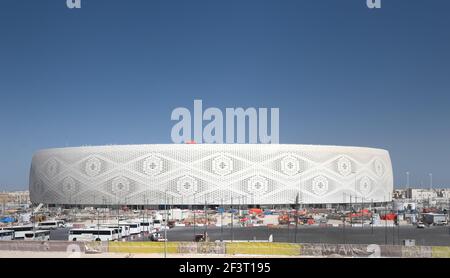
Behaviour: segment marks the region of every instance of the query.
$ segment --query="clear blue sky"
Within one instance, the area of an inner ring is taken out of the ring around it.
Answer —
[[[205,107],[280,107],[280,143],[295,143],[369,146],[389,149],[393,161],[396,185],[405,184],[405,171],[411,171],[411,183],[428,185],[428,173],[432,171],[435,184],[450,186],[450,0],[382,0],[382,10],[366,9],[365,0],[331,0],[160,0],[82,0],[82,10],[68,10],[63,0],[0,0],[0,190],[28,189],[28,172],[33,152],[41,148],[87,145],[149,143],[171,143],[170,132],[173,124],[170,120],[170,111],[179,106],[192,107],[194,99],[203,99]]]

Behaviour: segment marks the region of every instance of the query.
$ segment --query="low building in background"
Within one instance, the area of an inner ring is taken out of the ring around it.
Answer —
[[[3,191],[5,192],[0,192],[0,202],[1,204],[10,205],[25,205],[30,203],[30,196],[29,191],[17,191],[7,192]]]
[[[420,188],[422,189],[414,188],[409,188],[407,191],[407,195],[405,196],[409,199],[416,200],[423,200],[437,198],[438,196],[438,191],[440,190],[434,189],[426,189]]]

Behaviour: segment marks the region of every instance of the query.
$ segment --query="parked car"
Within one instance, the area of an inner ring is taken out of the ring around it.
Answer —
[[[152,233],[150,236],[150,240],[153,241],[158,242],[162,241],[166,241],[166,239],[164,239],[164,237],[160,234],[162,233],[156,232]]]
[[[208,235],[206,232],[202,234],[196,234],[194,238],[194,241],[197,242],[204,242],[209,241]]]

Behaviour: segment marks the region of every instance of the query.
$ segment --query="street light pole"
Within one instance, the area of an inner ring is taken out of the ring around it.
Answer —
[[[117,208],[117,223],[118,225],[117,226],[119,227],[119,199],[118,201],[117,192],[116,194]]]
[[[395,218],[394,218],[392,226],[393,238],[393,245],[395,245]],[[392,207],[392,212],[394,212],[394,210]],[[398,214],[397,216],[397,222],[398,220]]]
[[[346,223],[346,194],[345,192],[343,193],[344,197],[344,203],[345,207],[343,217],[343,243],[346,244],[346,236],[345,232],[346,232],[345,228],[346,224],[345,221]]]
[[[355,211],[357,211],[357,191],[358,193],[357,188],[357,175],[356,171],[352,172],[354,173],[354,184],[355,196],[355,200],[354,204],[355,208]]]
[[[352,195],[349,196],[350,200],[350,218],[349,216],[350,224],[350,228],[352,224],[352,216],[353,210],[352,199]]]
[[[167,188],[165,191],[165,215],[166,213],[164,224],[164,254],[164,258],[167,258],[167,222],[168,218],[167,211]]]
[[[145,192],[143,196],[142,215],[142,222],[146,221],[144,220],[145,214],[144,208],[145,202]],[[147,230],[149,233],[150,231],[150,223]]]
[[[361,219],[362,229],[364,229],[364,202],[363,195],[361,195]]]
[[[373,224],[374,220],[373,215],[373,209],[374,211],[373,206],[374,206],[373,199],[371,201],[371,207],[372,205],[371,210],[371,229],[372,235],[374,231],[374,226],[373,228],[374,222]]]
[[[397,227],[398,225],[397,229],[398,227],[397,231],[398,245],[402,244],[401,243],[400,238],[400,222],[399,215],[399,211],[397,208]]]
[[[99,209],[97,207],[97,234],[99,234],[100,221],[100,217],[99,213],[100,213]]]
[[[148,200],[146,197],[145,202],[145,212],[146,220],[149,221],[148,212]],[[152,222],[153,224],[153,219]]]
[[[384,218],[385,224],[385,245],[387,245],[387,240],[388,242],[387,235],[387,206],[386,199],[384,196],[385,206],[384,216],[385,220]]]
[[[298,221],[298,212],[299,198],[299,194],[297,194],[295,202],[295,209],[296,213],[295,218],[295,230],[294,239],[294,243],[297,243],[297,237]]]
[[[194,192],[194,205],[191,206],[193,211],[194,217],[193,216],[194,233],[194,239],[196,236],[196,220],[195,205],[196,200],[195,196],[196,196]]]
[[[238,220],[241,216],[241,200],[242,196],[239,196],[238,199]],[[252,194],[252,201],[253,199],[253,192]]]
[[[204,239],[206,242],[207,228],[208,224],[207,209],[207,198],[205,194],[204,214],[205,219],[204,224]]]
[[[231,241],[235,240],[234,239],[234,232],[233,228],[234,224],[233,221],[234,223],[234,218],[233,203],[233,196],[231,196]]]
[[[224,211],[223,202],[223,197],[221,200],[221,240],[219,241],[223,242],[223,209]]]

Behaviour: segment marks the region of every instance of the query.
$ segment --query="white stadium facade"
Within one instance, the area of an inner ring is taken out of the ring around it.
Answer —
[[[168,203],[181,206],[188,205],[209,205],[232,204],[255,205],[278,205],[299,203],[313,205],[336,205],[354,202],[371,202],[380,203],[390,201],[393,188],[393,175],[390,157],[386,150],[370,148],[330,146],[274,144],[157,144],[153,145],[121,145],[60,148],[40,150],[34,154],[31,165],[29,185],[32,202],[53,205],[123,205],[138,206],[147,205],[160,206]]]

